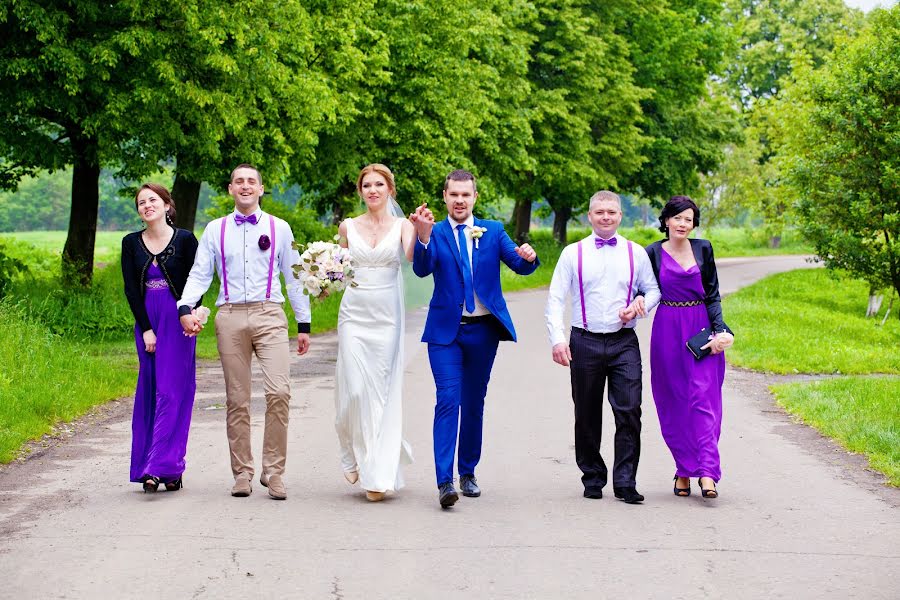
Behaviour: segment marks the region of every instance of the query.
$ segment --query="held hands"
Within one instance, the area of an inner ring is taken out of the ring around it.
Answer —
[[[426,245],[429,242],[432,229],[435,223],[434,215],[431,210],[427,207],[427,203],[422,203],[414,212],[410,214],[409,219],[415,228],[419,241]]]
[[[529,244],[525,243],[520,246],[516,247],[516,252],[520,257],[528,262],[533,262],[537,258],[537,254]]]
[[[732,346],[734,342],[734,336],[727,332],[718,332],[708,343],[701,347],[701,349],[709,348],[712,354],[717,354]]]
[[[619,310],[619,318],[623,323],[627,323],[637,317],[645,317],[647,313],[646,310],[643,296],[637,296],[629,306]]]
[[[568,367],[573,359],[571,353],[568,343],[562,342],[553,346],[552,351],[552,357],[555,363]]]
[[[155,353],[157,338],[155,334],[151,329],[142,333],[143,341],[145,345],[145,351],[148,353]]]
[[[309,334],[305,333],[298,333],[297,340],[298,344],[297,349],[298,355],[303,355],[307,353],[309,349],[310,345],[310,338]]]
[[[194,337],[199,334],[203,327],[203,326],[195,310],[192,310],[191,314],[180,316],[180,322],[182,326],[184,335],[188,337]]]

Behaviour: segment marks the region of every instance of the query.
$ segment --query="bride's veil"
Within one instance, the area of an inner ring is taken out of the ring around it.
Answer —
[[[414,311],[427,306],[433,291],[433,281],[431,277],[419,278],[412,270],[411,264],[404,259],[401,262],[402,266],[400,280],[399,282],[407,311]],[[390,199],[390,213],[397,218],[407,218],[406,214],[396,200],[391,195]]]

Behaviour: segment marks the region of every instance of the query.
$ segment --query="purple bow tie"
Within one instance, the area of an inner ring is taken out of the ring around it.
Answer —
[[[597,237],[595,239],[595,244],[597,248],[601,248],[604,246],[608,246],[615,247],[617,243],[617,238],[613,237],[607,240]]]
[[[252,225],[255,225],[257,222],[257,218],[255,214],[253,214],[246,216],[239,214],[235,214],[235,222],[237,225],[241,225],[246,222],[248,222]]]

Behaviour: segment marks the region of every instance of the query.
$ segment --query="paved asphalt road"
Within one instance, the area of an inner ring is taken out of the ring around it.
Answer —
[[[334,334],[315,337],[310,355],[294,359],[287,502],[271,501],[256,481],[250,498],[232,498],[224,424],[224,393],[219,365],[210,362],[201,371],[183,492],[146,495],[127,481],[130,441],[129,400],[120,401],[64,441],[0,472],[0,598],[310,598],[314,599],[443,598],[900,598],[900,491],[883,487],[860,459],[850,457],[808,429],[785,418],[765,392],[765,376],[730,369],[725,384],[721,498],[703,501],[696,489],[689,499],[672,495],[672,460],[662,441],[649,388],[648,367],[649,320],[639,325],[645,358],[644,431],[638,486],[647,499],[642,506],[629,506],[608,496],[599,501],[583,499],[573,450],[572,409],[567,370],[552,363],[543,321],[544,290],[509,295],[521,343],[501,345],[488,393],[483,459],[477,473],[484,495],[479,499],[464,498],[449,512],[438,508],[431,456],[431,423],[434,390],[424,345],[418,343],[424,311],[410,314],[404,399],[407,436],[417,461],[406,470],[407,488],[378,504],[368,504],[359,488],[347,485],[340,472],[333,418]],[[729,292],[770,272],[806,266],[799,257],[719,261],[723,290]],[[261,442],[263,399],[255,396],[253,424],[257,461]],[[612,419],[607,411],[604,456],[611,462]]]

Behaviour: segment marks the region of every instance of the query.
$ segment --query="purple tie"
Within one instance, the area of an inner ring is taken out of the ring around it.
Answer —
[[[613,237],[607,240],[597,237],[595,239],[595,244],[597,248],[601,248],[607,246],[615,247],[617,243],[617,238]]]
[[[241,225],[246,222],[248,222],[252,225],[255,225],[257,223],[257,219],[256,214],[252,214],[248,216],[246,216],[236,213],[235,216],[235,222],[237,225]]]

